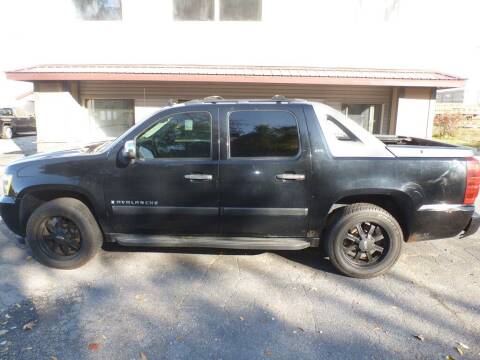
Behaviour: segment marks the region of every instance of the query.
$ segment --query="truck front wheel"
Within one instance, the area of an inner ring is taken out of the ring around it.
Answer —
[[[2,138],[7,139],[12,139],[14,134],[13,129],[9,126],[3,126],[2,131]]]
[[[42,204],[34,211],[27,222],[26,235],[26,241],[32,252],[33,257],[41,263],[47,266],[62,269],[73,269],[82,266],[95,256],[102,244],[103,238],[102,233],[95,219],[87,206],[79,200],[72,198],[59,198]]]
[[[400,255],[403,242],[403,233],[399,224],[391,214],[382,208],[372,204],[364,203],[357,203],[339,209],[326,232],[327,252],[333,265],[342,273],[348,276],[359,278],[368,278],[380,275],[388,271],[396,262]]]

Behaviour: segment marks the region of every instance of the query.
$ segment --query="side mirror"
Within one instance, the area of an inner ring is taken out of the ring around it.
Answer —
[[[129,140],[125,142],[122,153],[125,158],[131,160],[135,159],[137,154],[136,153],[136,145],[135,140]]]

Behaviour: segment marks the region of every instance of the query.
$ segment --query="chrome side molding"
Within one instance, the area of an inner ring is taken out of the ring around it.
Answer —
[[[426,204],[428,205],[423,205],[417,210],[420,211],[440,211],[445,212],[462,211],[466,211],[468,212],[476,210],[474,209],[476,208],[472,205],[454,204]]]

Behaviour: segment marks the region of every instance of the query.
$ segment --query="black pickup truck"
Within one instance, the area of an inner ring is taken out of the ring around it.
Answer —
[[[5,139],[9,139],[13,138],[16,134],[24,132],[32,132],[36,131],[36,124],[34,116],[23,117],[17,116],[13,108],[0,108],[0,133],[1,137]]]
[[[480,187],[480,167],[471,150],[423,139],[392,137],[377,138],[339,112],[323,104],[299,100],[290,100],[277,96],[270,100],[225,100],[215,97],[166,107],[146,121],[136,125],[114,141],[81,149],[29,156],[8,166],[3,177],[3,196],[0,201],[2,218],[12,231],[25,237],[35,259],[46,265],[66,269],[79,267],[92,258],[105,242],[115,242],[124,246],[203,247],[282,250],[298,250],[310,247],[323,247],[336,268],[345,275],[356,277],[372,277],[386,272],[398,260],[404,242],[468,235],[476,231],[480,222],[474,210],[474,202]]]

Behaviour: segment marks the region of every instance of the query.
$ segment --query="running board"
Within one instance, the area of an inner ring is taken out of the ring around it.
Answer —
[[[128,246],[174,247],[186,247],[244,249],[271,250],[300,250],[311,246],[311,242],[304,238],[267,238],[245,237],[225,237],[183,236],[136,235],[128,234],[122,234],[116,233],[110,235],[111,239],[121,245]]]

